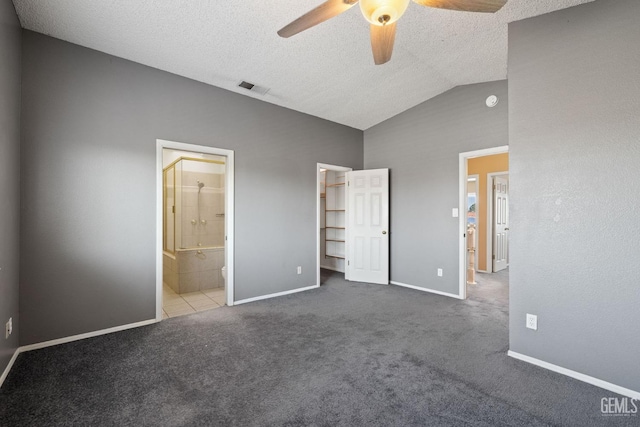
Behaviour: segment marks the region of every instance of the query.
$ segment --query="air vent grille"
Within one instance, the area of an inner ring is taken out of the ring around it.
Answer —
[[[244,81],[243,81],[237,86],[250,90],[252,90],[255,86],[254,84]]]
[[[242,80],[237,86],[259,94],[261,95],[265,95],[269,90],[269,88],[262,87],[249,82]]]

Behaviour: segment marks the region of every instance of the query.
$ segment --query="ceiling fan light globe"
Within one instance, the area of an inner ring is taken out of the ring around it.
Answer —
[[[366,20],[370,22],[371,24],[381,26],[391,24],[399,19],[403,15],[407,8],[410,0],[359,0],[361,11]]]

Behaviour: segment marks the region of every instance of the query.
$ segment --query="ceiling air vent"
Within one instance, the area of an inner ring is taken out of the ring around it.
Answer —
[[[265,95],[269,90],[269,88],[262,87],[245,81],[241,81],[238,85],[240,87],[259,94],[261,95]]]
[[[246,82],[247,81],[243,81],[237,86],[250,90],[252,90],[255,86],[254,84]]]

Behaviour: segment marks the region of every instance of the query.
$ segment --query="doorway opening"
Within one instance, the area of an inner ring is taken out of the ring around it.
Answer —
[[[318,287],[333,275],[340,273],[345,274],[345,262],[347,251],[346,235],[347,231],[346,214],[346,173],[353,170],[352,168],[318,163],[317,168],[317,284]]]
[[[493,148],[464,153],[460,153],[460,212],[464,214],[460,215],[460,277],[459,292],[460,298],[465,299],[470,295],[479,299],[500,299],[506,304],[508,281],[508,217],[508,146]]]
[[[184,315],[233,304],[233,151],[208,147],[158,140],[157,145],[158,177],[158,253],[156,275],[157,288],[156,313],[157,320]]]
[[[480,176],[477,174],[467,174],[467,188],[466,192],[467,196],[466,203],[466,211],[462,211],[466,217],[467,262],[466,267],[466,278],[467,284],[475,284],[475,271],[477,271],[478,259],[477,240],[478,242],[478,217],[479,211],[478,207],[479,185],[479,180]]]
[[[333,272],[344,273],[344,279],[356,282],[382,284],[389,285],[389,169],[375,169],[354,171],[350,168],[318,163],[317,171],[317,286],[321,285],[321,269],[326,277],[330,277]]]

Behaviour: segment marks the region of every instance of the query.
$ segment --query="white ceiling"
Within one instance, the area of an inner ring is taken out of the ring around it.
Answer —
[[[594,0],[511,0],[496,14],[465,13],[422,7],[412,2],[399,22],[393,56],[389,63],[379,66],[373,64],[369,38],[369,28],[357,5],[339,16],[288,39],[281,38],[275,33],[283,26],[320,4],[324,0],[228,0],[95,0],[14,0],[17,13],[24,28],[259,99],[359,129],[366,129],[458,85],[505,79],[507,75],[507,23]],[[236,87],[242,79],[270,89],[264,96]]]

